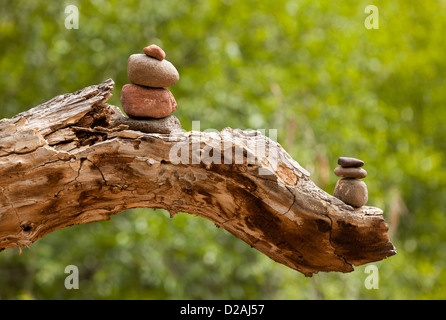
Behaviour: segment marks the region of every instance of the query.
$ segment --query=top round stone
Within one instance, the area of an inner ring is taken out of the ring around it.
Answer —
[[[145,54],[133,54],[128,58],[127,73],[128,77],[131,82],[138,85],[158,88],[171,86],[178,82],[179,78],[179,73],[172,63],[165,59],[161,61],[150,57]]]
[[[339,157],[338,160],[338,164],[342,166],[341,167],[345,168],[350,167],[362,167],[364,164],[365,163],[361,160],[355,158],[347,157]]]
[[[165,59],[166,55],[162,48],[161,48],[158,46],[153,44],[144,48],[143,47],[143,52],[147,55],[161,61]]]

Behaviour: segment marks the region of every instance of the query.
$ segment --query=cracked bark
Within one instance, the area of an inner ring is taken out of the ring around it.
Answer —
[[[310,180],[308,172],[289,156],[281,146],[256,131],[244,131],[227,128],[218,133],[200,132],[176,132],[169,135],[145,133],[131,130],[124,126],[113,127],[113,120],[122,115],[118,108],[107,103],[114,85],[111,79],[99,85],[91,86],[70,94],[58,96],[45,103],[9,119],[0,119],[0,245],[0,249],[27,246],[47,234],[63,227],[110,219],[111,215],[136,207],[164,208],[173,216],[181,211],[207,218],[271,258],[308,276],[321,271],[351,272],[355,266],[383,259],[397,253],[388,236],[388,227],[383,218],[382,210],[372,207],[353,208],[321,190]],[[172,161],[172,151],[181,146],[191,147],[185,164]],[[265,145],[265,154],[256,153],[253,146]]]

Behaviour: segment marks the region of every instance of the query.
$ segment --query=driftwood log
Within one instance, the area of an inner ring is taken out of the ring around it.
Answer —
[[[101,84],[88,87],[74,93],[57,96],[49,101],[9,119],[0,119],[0,251],[7,248],[27,246],[47,234],[63,227],[110,219],[111,215],[136,207],[164,208],[173,216],[178,212],[185,212],[207,218],[276,261],[310,276],[320,271],[351,272],[355,266],[383,259],[397,253],[388,236],[388,227],[383,218],[382,210],[372,207],[353,208],[318,188],[309,178],[308,172],[292,159],[280,145],[256,131],[244,131],[227,128],[219,132],[178,131],[170,134],[143,133],[124,126],[113,127],[113,120],[122,115],[120,109],[105,102],[110,98],[115,83],[110,79]],[[252,146],[263,146],[267,152],[255,153]]]

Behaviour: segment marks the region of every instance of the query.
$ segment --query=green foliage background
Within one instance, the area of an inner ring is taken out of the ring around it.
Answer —
[[[120,89],[127,82],[126,65],[128,56],[153,43],[160,45],[180,73],[180,81],[171,88],[179,106],[175,114],[189,131],[193,120],[201,120],[201,128],[278,129],[278,140],[293,157],[312,174],[312,181],[331,194],[337,179],[332,172],[338,156],[352,156],[365,160],[370,205],[382,208],[391,229],[391,238],[398,251],[397,255],[375,264],[379,271],[379,289],[365,289],[365,266],[356,267],[354,273],[319,273],[310,278],[276,263],[205,219],[179,213],[173,220],[162,210],[136,209],[119,214],[108,221],[72,227],[55,232],[39,240],[19,255],[19,250],[10,249],[0,253],[0,299],[419,299],[446,299],[446,181],[445,158],[446,88],[445,84],[446,56],[444,48],[446,25],[446,1],[372,1],[379,9],[379,30],[367,30],[364,26],[366,1],[296,0],[252,1],[217,0],[109,1],[12,1],[0,0],[0,118],[10,117],[59,95],[113,78],[117,85],[110,103],[119,106]],[[65,290],[66,265],[78,265],[80,274],[80,290]],[[66,6],[71,4],[79,7],[79,30],[64,28]]]

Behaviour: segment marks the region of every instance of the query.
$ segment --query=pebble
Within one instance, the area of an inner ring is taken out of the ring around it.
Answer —
[[[152,58],[145,54],[133,54],[128,58],[127,71],[128,79],[134,84],[144,86],[158,88],[169,87],[175,84],[179,81],[179,73],[172,63],[164,59],[162,61]]]
[[[347,157],[339,157],[338,160],[338,164],[345,168],[350,167],[362,167],[364,164],[365,163],[361,160],[355,158]]]
[[[367,175],[367,171],[362,168],[358,167],[336,167],[334,171],[335,175],[339,177],[350,178],[354,178],[361,179],[366,177]]]
[[[158,46],[153,44],[144,48],[143,47],[143,52],[147,55],[151,57],[155,58],[161,61],[165,59],[166,55],[162,48],[161,48]]]
[[[345,203],[355,207],[359,207],[363,206],[367,203],[368,199],[368,192],[366,184],[361,180],[346,178],[344,178],[339,180],[336,184],[334,191],[334,196],[341,200]]]
[[[169,134],[176,131],[181,131],[182,128],[179,119],[173,115],[168,116],[160,119],[146,118],[142,118],[136,119],[128,118],[121,116],[115,119],[113,123],[113,127],[116,127],[120,125],[126,125],[131,130],[140,131],[146,133],[154,133]]]
[[[124,111],[129,117],[139,117],[162,118],[166,117],[176,110],[177,104],[173,95],[167,88],[152,88],[140,86],[133,84],[127,84],[123,86],[121,93],[121,104]]]

